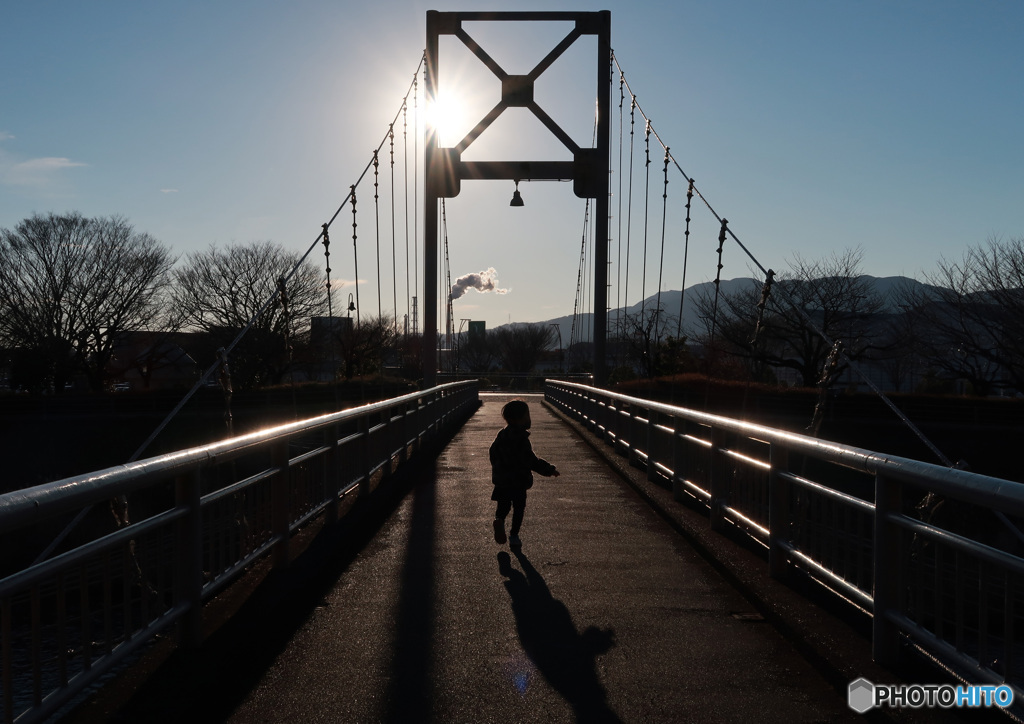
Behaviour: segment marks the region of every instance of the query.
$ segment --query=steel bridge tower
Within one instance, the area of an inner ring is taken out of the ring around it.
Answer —
[[[454,35],[501,81],[501,101],[454,147],[439,148],[436,128],[427,124],[425,143],[424,224],[424,288],[422,353],[424,388],[434,387],[437,381],[438,237],[438,199],[457,197],[463,180],[572,180],[576,197],[594,199],[596,219],[594,277],[594,383],[601,386],[606,378],[607,289],[610,120],[610,11],[586,12],[426,12],[427,37],[425,79],[427,105],[436,100],[439,69],[439,36]],[[538,77],[581,36],[596,35],[598,49],[596,63],[597,124],[596,145],[592,148],[580,147],[534,100],[534,85]],[[573,161],[550,161],[536,160],[463,162],[461,153],[509,107],[526,107],[572,152]],[[510,75],[481,48],[463,28],[464,21],[574,22],[574,29],[527,75]]]

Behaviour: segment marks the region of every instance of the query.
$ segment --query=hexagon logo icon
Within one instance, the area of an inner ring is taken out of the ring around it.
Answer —
[[[874,707],[874,687],[873,683],[864,678],[859,678],[850,683],[848,691],[848,704],[851,709],[858,713],[862,714]]]

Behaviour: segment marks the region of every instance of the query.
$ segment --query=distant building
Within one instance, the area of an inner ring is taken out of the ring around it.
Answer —
[[[310,345],[315,348],[322,348],[329,351],[332,346],[341,335],[352,332],[354,320],[350,317],[312,317],[310,329]]]
[[[112,360],[107,370],[107,377],[116,384],[128,384],[133,389],[155,390],[188,387],[198,379],[200,372],[197,362],[185,349],[196,335],[188,333],[146,332],[130,332],[121,336],[115,346]]]

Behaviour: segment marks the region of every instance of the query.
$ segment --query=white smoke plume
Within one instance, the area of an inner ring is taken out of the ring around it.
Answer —
[[[497,294],[506,294],[510,290],[497,287],[497,271],[492,267],[478,273],[471,273],[459,277],[453,285],[449,295],[449,301],[462,297],[468,289],[474,289],[482,293],[492,291]]]

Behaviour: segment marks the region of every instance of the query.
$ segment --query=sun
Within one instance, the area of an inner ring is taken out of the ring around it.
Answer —
[[[451,147],[460,142],[469,129],[465,104],[451,94],[439,93],[434,100],[427,105],[426,114],[426,122],[436,130],[438,135],[438,142],[441,147]]]

